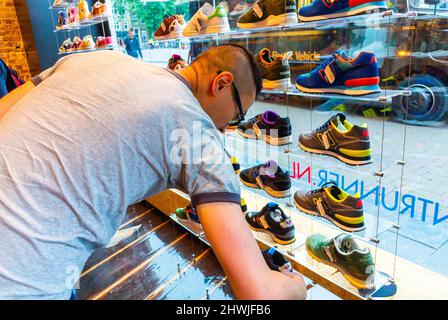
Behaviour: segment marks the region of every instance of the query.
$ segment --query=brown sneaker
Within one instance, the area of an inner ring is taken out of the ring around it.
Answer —
[[[365,228],[363,209],[363,204],[359,194],[353,196],[348,194],[337,186],[334,182],[327,182],[319,189],[313,190],[309,192],[297,191],[294,195],[294,203],[299,210],[305,213],[326,218],[344,231],[353,232],[364,230]]]

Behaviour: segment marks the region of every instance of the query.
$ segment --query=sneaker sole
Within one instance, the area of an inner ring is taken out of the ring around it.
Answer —
[[[247,182],[242,179],[241,178],[240,176],[240,180],[245,186],[256,189],[260,189],[260,188],[256,182],[255,184]]]
[[[182,31],[177,31],[179,32],[172,32],[169,34],[164,36],[158,37],[153,37],[157,40],[165,40],[174,39],[182,37]]]
[[[267,230],[259,228],[256,228],[248,224],[249,228],[254,231],[259,232],[265,233],[269,235],[275,242],[281,245],[287,245],[292,243],[296,241],[295,236],[293,239],[286,241],[278,238],[271,232]]]
[[[263,79],[263,89],[270,90],[283,90],[285,91],[291,87],[291,80],[288,78],[284,78],[286,79],[272,80]]]
[[[347,274],[337,265],[327,261],[319,259],[308,247],[309,246],[305,246],[306,250],[310,257],[318,262],[334,268],[340,272],[348,282],[354,286],[359,289],[364,289],[371,290],[375,288],[375,284],[370,282],[366,282],[353,277],[348,274]]]
[[[204,35],[208,34],[221,33],[230,32],[230,27],[227,23],[227,25],[219,25],[207,27],[205,30],[199,33],[197,32],[191,33],[187,33],[183,32],[182,35],[185,37],[191,37]]]
[[[290,12],[292,13],[287,13],[275,16],[276,15],[271,15],[269,16],[264,20],[258,22],[250,23],[237,23],[238,28],[245,29],[250,29],[266,27],[281,25],[288,25],[297,24],[298,22],[297,14],[294,12]]]
[[[330,216],[326,215],[320,215],[319,212],[308,210],[302,207],[297,203],[295,199],[294,198],[294,203],[296,207],[296,208],[305,213],[313,216],[320,217],[324,218],[331,222],[335,225],[342,230],[349,232],[358,232],[363,230],[367,227],[364,225],[363,227],[353,228],[348,227],[343,225],[334,219]]]
[[[285,198],[290,196],[290,189],[282,191],[275,190],[269,187],[264,185],[261,181],[260,177],[258,176],[256,177],[257,185],[258,185],[260,189],[262,189],[271,196],[277,198]]]
[[[244,181],[240,176],[240,180],[245,186],[256,189],[261,189],[263,190],[271,196],[277,198],[284,198],[289,197],[290,193],[290,190],[282,191],[277,191],[272,189],[272,188],[265,186],[260,182],[258,182],[259,180],[257,176],[257,183],[255,184]]]
[[[284,137],[280,137],[276,138],[269,135],[267,135],[263,134],[261,129],[260,129],[256,123],[255,123],[253,127],[255,133],[257,137],[258,138],[263,140],[267,143],[273,145],[284,145],[289,144],[293,142],[293,138],[292,135]]]
[[[360,6],[351,8],[350,10],[343,12],[336,13],[325,15],[309,17],[305,17],[298,14],[298,19],[301,21],[307,22],[314,21],[338,18],[356,15],[364,13],[368,11],[377,10],[381,10],[382,8],[384,12],[385,11],[388,10],[387,6],[382,2],[380,2],[376,5],[370,5],[363,7]]]
[[[246,133],[240,130],[237,130],[239,135],[245,138],[253,140],[257,140],[257,134],[256,136],[255,131],[253,135],[251,134]]]
[[[336,158],[342,162],[349,165],[356,166],[371,164],[373,160],[356,160],[348,159],[334,152],[326,150],[320,150],[308,148],[299,143],[299,147],[304,151],[312,154],[316,154],[330,156]]]
[[[378,93],[381,91],[379,86],[378,85],[374,86],[369,86],[368,89],[347,89],[325,88],[307,88],[300,85],[296,83],[296,88],[300,91],[306,93],[331,93],[344,95],[357,96],[365,95],[374,93]]]

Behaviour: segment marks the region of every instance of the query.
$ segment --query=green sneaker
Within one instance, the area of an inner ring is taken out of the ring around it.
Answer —
[[[244,29],[248,29],[284,25],[289,25],[298,23],[295,0],[259,0],[253,4],[251,8],[240,17],[237,24],[238,27]]]
[[[189,37],[201,35],[205,34],[216,33],[229,32],[230,28],[227,15],[222,5],[218,5],[215,10],[209,3],[205,3],[195,14],[187,24],[183,30],[183,34],[185,37]]]
[[[309,255],[314,259],[322,263],[326,264],[335,268],[342,273],[345,278],[355,287],[361,289],[374,289],[374,279],[375,269],[372,257],[368,248],[362,248],[351,235],[342,233],[334,238],[327,239],[324,235],[319,234],[315,234],[308,237],[306,241],[306,248]]]

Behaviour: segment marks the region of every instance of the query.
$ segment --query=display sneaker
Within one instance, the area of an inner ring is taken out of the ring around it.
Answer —
[[[82,48],[82,43],[83,43],[81,39],[79,39],[81,38],[77,36],[73,38],[72,46],[72,50],[74,51],[83,49]]]
[[[385,1],[363,0],[315,0],[312,4],[300,8],[298,14],[299,21],[312,21],[329,19],[343,17],[351,16],[372,11],[384,11],[388,9]]]
[[[254,188],[262,189],[274,198],[282,198],[290,196],[291,180],[288,172],[281,169],[275,161],[270,160],[265,163],[257,165],[253,167],[240,171],[240,179],[243,184],[249,187]]]
[[[285,259],[283,255],[274,248],[270,248],[265,250],[264,251],[263,249],[262,254],[268,266],[271,270],[282,272],[286,271],[291,272],[295,271],[292,268],[291,263]]]
[[[179,70],[184,68],[187,66],[186,62],[181,56],[177,54],[173,54],[171,58],[168,60],[168,64],[167,67],[172,70]]]
[[[337,51],[320,65],[312,71],[306,74],[301,75],[296,78],[296,86],[298,90],[308,93],[334,93],[348,95],[362,95],[374,93],[380,91],[379,83],[380,81],[377,60],[374,53],[366,52],[362,52],[355,58],[350,57],[343,51]]]
[[[164,40],[178,38],[182,36],[182,30],[185,25],[185,21],[183,15],[166,15],[163,20],[160,26],[154,34],[155,40]]]
[[[308,253],[311,257],[319,262],[326,264],[335,268],[342,273],[345,278],[355,287],[361,289],[374,289],[375,268],[371,254],[369,249],[360,246],[355,240],[352,235],[346,234],[341,234],[333,238],[327,238],[320,234],[313,234],[308,237],[306,241],[306,248]]]
[[[245,216],[247,222],[252,230],[269,234],[276,243],[283,245],[292,244],[295,240],[295,229],[293,224],[291,218],[286,215],[277,203],[269,202],[258,212],[247,212]]]
[[[282,117],[273,111],[269,110],[252,118],[247,121],[241,122],[238,126],[238,133],[245,138],[254,139],[261,139],[270,144],[275,145],[283,145],[292,143],[292,130],[289,117]]]
[[[66,28],[68,23],[67,11],[63,10],[62,10],[58,12],[58,22],[56,26],[57,31],[58,30]]]
[[[241,198],[241,204],[240,204],[242,212],[245,213],[246,213],[248,209],[246,200],[243,198]]]
[[[78,7],[79,19],[81,22],[87,19],[89,19],[88,18],[90,14],[89,6],[86,0],[80,0],[77,5]]]
[[[98,36],[96,40],[96,47],[99,48],[104,48],[112,45],[112,37],[110,36],[105,37],[101,36]]]
[[[245,1],[241,1],[233,7],[232,11],[228,15],[232,17],[239,16],[245,12],[250,8],[250,4]]]
[[[65,53],[73,51],[72,50],[72,43],[70,38],[67,38],[62,44],[59,49],[60,54],[61,53]]]
[[[187,37],[197,36],[200,35],[214,33],[226,32],[230,31],[230,28],[227,16],[223,7],[219,5],[214,10],[213,6],[206,2],[196,13],[187,24],[183,31],[183,35]]]
[[[240,163],[239,162],[237,158],[238,157],[232,156],[231,155],[230,160],[232,164],[233,169],[235,173],[236,174],[238,175],[240,173],[241,169]]]
[[[254,3],[250,9],[241,16],[238,20],[237,27],[244,29],[258,28],[281,25],[289,25],[298,23],[295,0],[259,0]]]
[[[91,35],[87,35],[83,37],[81,48],[83,50],[88,50],[95,49],[95,43],[92,36]]]
[[[78,10],[75,6],[71,6],[68,10],[68,23],[71,25],[78,25],[79,23],[79,15]]]
[[[181,223],[192,231],[196,233],[201,233],[203,232],[203,228],[200,222],[199,217],[195,210],[190,203],[187,207],[183,208],[180,208],[176,209],[175,214],[177,218]]]
[[[99,1],[96,1],[93,6],[92,9],[91,14],[90,12],[89,18],[93,18],[101,16],[105,14],[106,14],[107,8],[106,4]]]
[[[263,82],[263,88],[270,90],[286,90],[291,87],[291,83],[290,76],[291,76],[289,63],[288,59],[292,56],[292,52],[288,52],[283,55],[278,55],[274,58],[268,48],[264,48],[256,55],[256,59],[260,68],[262,72]]]
[[[356,195],[350,195],[340,188],[333,182],[326,182],[320,189],[316,189],[309,192],[301,191],[297,191],[294,195],[294,202],[296,207],[301,211],[305,213],[326,218],[344,231],[353,232],[364,230],[365,228],[363,208],[363,203],[358,192]]]
[[[312,153],[332,156],[349,165],[363,165],[371,163],[371,153],[369,135],[367,124],[363,124],[360,126],[351,124],[341,112],[332,117],[320,127],[310,132],[306,132],[299,135],[299,147],[304,151]]]

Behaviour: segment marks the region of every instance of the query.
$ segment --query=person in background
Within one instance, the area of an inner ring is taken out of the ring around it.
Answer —
[[[8,92],[6,85],[7,73],[7,68],[4,63],[0,60],[0,98],[6,95]]]
[[[5,62],[1,59],[0,60],[0,98],[1,98],[7,94],[23,84],[24,82],[19,76],[16,71],[8,67]]]
[[[128,32],[128,36],[126,37],[124,41],[127,54],[135,58],[139,58],[142,59],[142,53],[140,47],[140,43],[137,37],[134,37],[134,29],[130,28]]]

